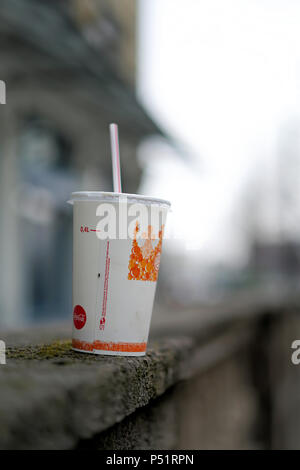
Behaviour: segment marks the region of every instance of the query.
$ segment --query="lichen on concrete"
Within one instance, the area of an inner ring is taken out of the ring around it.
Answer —
[[[71,340],[66,340],[62,341],[56,341],[52,343],[48,344],[43,344],[35,346],[26,346],[13,348],[12,346],[7,349],[7,359],[22,360],[29,360],[33,359],[38,360],[48,360],[58,358],[62,358],[68,356],[72,356],[71,344]]]

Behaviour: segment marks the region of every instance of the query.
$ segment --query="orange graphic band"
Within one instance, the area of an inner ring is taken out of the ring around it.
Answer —
[[[122,352],[142,352],[146,351],[146,349],[147,343],[134,343],[118,342],[120,343],[109,342],[95,341],[94,344],[94,349],[99,350],[111,351]]]
[[[93,343],[91,343],[75,339],[72,339],[72,347],[76,349],[87,351],[93,351],[94,347],[93,348]]]
[[[131,343],[121,342],[117,343],[111,342],[95,341],[94,343],[90,343],[83,341],[78,340],[73,338],[72,343],[73,348],[85,351],[93,351],[94,349],[100,351],[128,352],[146,352],[147,343]]]

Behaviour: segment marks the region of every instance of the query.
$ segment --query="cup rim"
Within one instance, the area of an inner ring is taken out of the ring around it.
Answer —
[[[171,207],[171,203],[167,200],[142,195],[123,193],[108,192],[98,191],[79,191],[71,193],[71,199],[67,202],[71,204],[75,202],[86,201],[90,202],[95,201],[103,201],[116,202],[116,200],[123,196],[127,197],[129,203],[138,203],[155,204],[169,208]]]

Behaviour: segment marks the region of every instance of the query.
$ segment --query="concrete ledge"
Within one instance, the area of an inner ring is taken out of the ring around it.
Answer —
[[[7,365],[0,367],[0,449],[6,449],[60,449],[73,448],[80,439],[87,439],[119,422],[139,408],[147,405],[150,401],[164,393],[167,389],[187,376],[190,372],[190,359],[193,354],[194,348],[192,341],[186,338],[179,338],[172,340],[160,340],[152,345],[144,358],[130,358],[87,355],[71,351],[69,341],[61,341],[46,345],[9,348],[7,352]]]
[[[178,337],[178,329],[173,332],[171,320],[166,334],[172,335],[173,339],[156,336],[145,357],[129,358],[88,355],[74,352],[70,349],[69,326],[47,326],[24,331],[2,334],[7,346],[7,365],[0,366],[0,449],[137,449],[236,448],[269,448],[272,444],[271,437],[275,435],[278,442],[292,442],[291,436],[299,436],[296,413],[284,414],[288,401],[296,411],[296,400],[285,397],[286,390],[292,390],[296,381],[297,370],[290,362],[290,346],[299,328],[299,313],[265,307],[253,314],[246,312],[235,318],[220,314],[219,323],[213,326],[213,318],[203,328],[203,319],[189,323],[189,314],[181,319],[189,324],[189,331],[181,329],[181,333],[188,333],[188,337]],[[275,433],[270,424],[282,421]],[[285,328],[289,335],[282,335]]]

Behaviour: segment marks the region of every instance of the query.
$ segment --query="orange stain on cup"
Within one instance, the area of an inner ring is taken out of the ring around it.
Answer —
[[[148,235],[143,234],[144,242],[142,246],[140,247],[137,241],[137,235],[139,231],[139,226],[137,223],[135,230],[129,262],[128,267],[129,270],[128,275],[128,280],[136,280],[157,282],[162,247],[163,231],[164,227],[163,226],[159,232],[159,240],[157,245],[153,248],[152,240],[154,239],[151,225],[148,226]]]

